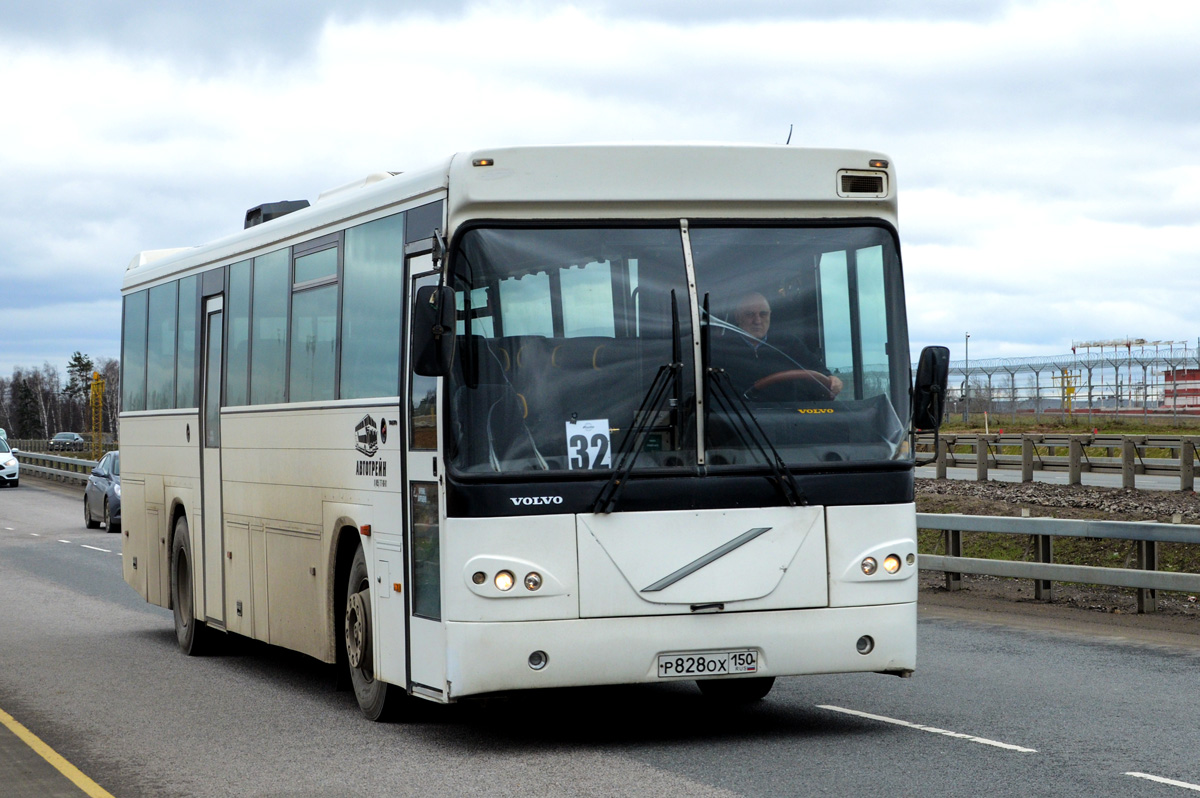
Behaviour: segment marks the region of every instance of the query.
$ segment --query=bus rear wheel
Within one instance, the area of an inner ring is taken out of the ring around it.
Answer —
[[[171,553],[170,578],[170,594],[177,640],[182,651],[189,656],[199,656],[207,653],[211,650],[212,633],[204,622],[197,620],[195,616],[193,596],[193,570],[189,534],[185,516],[180,516],[176,521]]]
[[[374,656],[375,632],[371,611],[370,582],[363,551],[360,545],[356,552],[349,573],[343,617],[344,641],[350,678],[359,707],[365,716],[372,721],[383,721],[395,719],[405,698],[402,689],[374,678]]]
[[[706,698],[732,704],[743,704],[755,702],[765,698],[772,688],[776,677],[752,677],[750,678],[735,678],[698,680],[697,685],[700,691]]]

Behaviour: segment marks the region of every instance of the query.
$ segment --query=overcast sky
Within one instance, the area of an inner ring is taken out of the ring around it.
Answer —
[[[75,349],[102,358],[119,355],[120,281],[130,258],[139,250],[199,244],[238,230],[245,210],[264,201],[307,198],[375,171],[415,169],[458,150],[513,144],[667,140],[783,143],[793,124],[792,145],[866,148],[890,154],[897,170],[912,346],[944,342],[959,360],[969,330],[972,358],[1063,354],[1075,341],[1131,337],[1192,342],[1200,335],[1200,2],[1032,2],[740,0],[736,3],[629,0],[581,4],[435,1],[357,2],[352,12],[309,0],[161,4],[10,0],[0,22],[0,375],[48,361],[61,367]]]

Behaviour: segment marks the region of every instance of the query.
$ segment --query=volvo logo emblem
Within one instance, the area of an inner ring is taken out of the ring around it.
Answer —
[[[510,497],[510,501],[517,506],[526,505],[524,506],[557,505],[563,504],[563,496],[538,496],[534,497]]]

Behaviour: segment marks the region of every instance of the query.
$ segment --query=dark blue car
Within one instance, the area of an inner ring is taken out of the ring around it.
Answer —
[[[121,524],[121,489],[119,452],[108,452],[93,470],[85,488],[84,499],[85,526],[90,529],[97,529],[102,522],[110,533],[119,531]]]

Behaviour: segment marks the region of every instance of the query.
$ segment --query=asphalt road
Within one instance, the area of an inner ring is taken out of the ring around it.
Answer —
[[[644,795],[655,796],[789,795],[937,796],[1185,796],[1196,791],[1131,773],[1200,786],[1200,641],[1169,646],[1053,625],[986,623],[971,615],[930,608],[921,614],[919,672],[910,680],[874,675],[840,675],[781,679],[765,702],[743,709],[717,709],[686,684],[543,692],[448,707],[432,707],[413,723],[384,725],[365,722],[348,693],[334,692],[330,671],[307,658],[244,642],[215,657],[187,659],[176,649],[169,612],[146,605],[122,580],[118,536],[84,528],[79,493],[27,479],[18,490],[0,491],[0,708],[114,796]],[[25,744],[0,728],[0,794],[17,797],[85,794],[52,771],[39,783]]]

